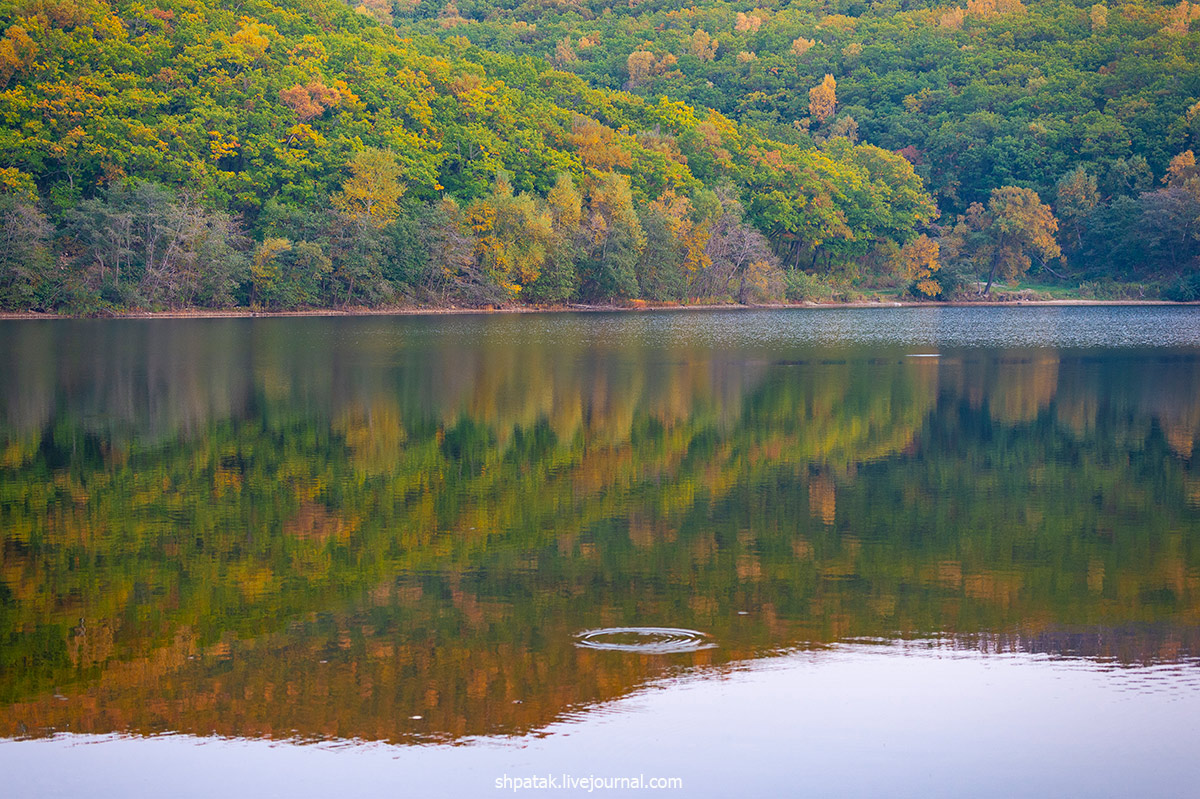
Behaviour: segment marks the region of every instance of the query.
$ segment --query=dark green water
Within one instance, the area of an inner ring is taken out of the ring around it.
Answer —
[[[0,760],[12,767],[34,752],[48,753],[26,787],[49,794],[65,789],[53,767],[71,757],[40,740],[65,733],[155,735],[416,744],[550,738],[566,720],[586,721],[649,686],[687,685],[693,692],[735,674],[812,657],[834,673],[867,659],[874,682],[904,674],[923,650],[985,670],[1018,659],[1027,674],[1084,687],[1126,696],[1109,720],[1119,726],[1147,716],[1136,696],[1166,690],[1177,708],[1200,708],[1200,311],[1185,308],[1021,308],[330,319],[0,322],[0,738]],[[754,734],[710,718],[709,739],[733,748]],[[1198,728],[1183,721],[1162,736],[1200,748]],[[777,754],[757,775],[775,781],[788,769],[784,738]],[[676,771],[701,772],[720,756],[702,748]],[[754,729],[789,725],[767,698]],[[606,628],[682,628],[672,633],[579,634]],[[676,718],[677,733],[695,722],[636,706],[630,718]],[[1155,766],[1159,778],[1185,780],[1186,772]],[[589,768],[622,765],[611,750]],[[787,793],[779,781],[757,784],[764,794]],[[1059,766],[1086,768],[1063,747]],[[427,777],[448,765],[412,765]],[[940,676],[919,683],[937,696]]]

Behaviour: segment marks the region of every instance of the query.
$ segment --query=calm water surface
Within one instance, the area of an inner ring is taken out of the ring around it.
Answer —
[[[1200,771],[1200,310],[1189,308],[995,308],[365,318],[0,322],[0,770],[16,795],[505,795],[524,776],[681,778],[681,795],[1189,794]],[[520,790],[521,795],[579,795],[586,790]]]

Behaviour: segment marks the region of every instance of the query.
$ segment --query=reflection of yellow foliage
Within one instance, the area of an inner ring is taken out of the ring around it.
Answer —
[[[1007,573],[990,571],[966,575],[963,579],[963,586],[966,596],[973,599],[991,601],[1002,607],[1007,608],[1013,605],[1019,597],[1023,582],[1020,574],[1015,572]]]
[[[1189,425],[1181,426],[1164,423],[1164,432],[1169,447],[1178,455],[1184,458],[1191,458],[1195,441],[1195,428]]]
[[[380,397],[361,406],[347,408],[335,421],[334,429],[342,435],[351,452],[354,465],[365,474],[389,474],[401,460],[407,434],[396,401],[389,397]]]
[[[78,626],[74,629],[67,642],[67,650],[72,664],[78,667],[86,667],[104,663],[113,656],[115,648],[112,624],[107,620],[89,620],[81,619]]]
[[[836,521],[836,490],[832,479],[826,475],[820,475],[812,480],[809,484],[809,510],[812,517],[820,519],[824,524],[831,525]]]
[[[330,513],[324,505],[311,501],[305,503],[284,526],[284,534],[302,540],[322,544],[329,540],[343,541],[347,538],[348,528],[340,518]]]
[[[962,564],[958,561],[944,560],[922,568],[920,572],[920,578],[923,583],[935,585],[946,588],[957,589],[963,584],[963,577]]]
[[[996,374],[996,384],[989,393],[991,412],[994,419],[1011,423],[1031,421],[1048,406],[1056,394],[1059,362],[1056,356],[1045,355],[1021,363],[1005,364]]]

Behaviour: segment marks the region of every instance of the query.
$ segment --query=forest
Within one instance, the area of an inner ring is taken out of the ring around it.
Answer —
[[[243,308],[258,309],[680,303],[854,300],[873,292],[930,300],[990,296],[1022,279],[1086,297],[1200,300],[1200,4],[1120,4],[968,0],[965,6],[849,0],[797,3],[641,3],[370,0],[354,7],[332,0],[116,0],[5,0],[0,9],[0,310],[100,314],[136,310]]]

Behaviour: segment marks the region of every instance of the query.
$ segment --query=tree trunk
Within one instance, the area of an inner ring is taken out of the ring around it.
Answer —
[[[985,296],[989,295],[991,286],[992,286],[998,262],[998,257],[994,255],[992,259],[992,263],[987,282],[984,291],[981,293]]]

